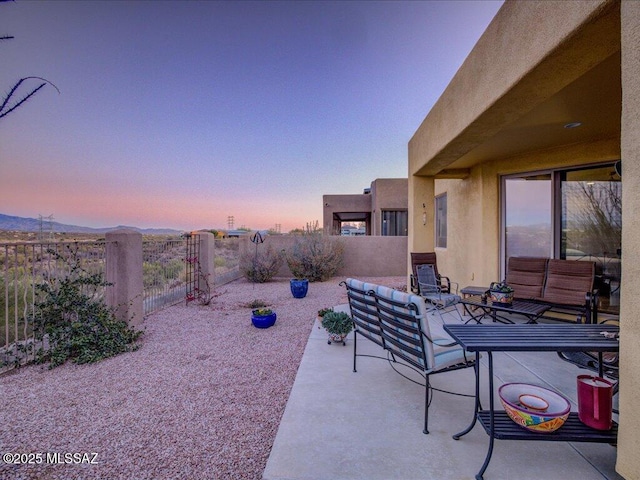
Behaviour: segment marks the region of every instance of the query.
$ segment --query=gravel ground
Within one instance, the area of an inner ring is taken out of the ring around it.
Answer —
[[[216,297],[210,305],[173,306],[151,315],[144,322],[145,331],[140,349],[91,365],[65,365],[52,370],[39,366],[29,366],[0,377],[0,395],[3,415],[0,424],[0,453],[22,453],[21,461],[31,460],[39,463],[15,465],[0,461],[0,479],[261,479],[310,331],[320,308],[346,303],[345,288],[339,286],[340,278],[310,284],[308,295],[302,299],[292,298],[286,278],[263,284],[254,284],[241,280],[218,288]],[[246,303],[255,299],[263,300],[277,311],[278,319],[273,328],[254,329]],[[396,287],[406,285],[406,277],[383,277],[364,280]],[[68,457],[64,454],[84,454]]]

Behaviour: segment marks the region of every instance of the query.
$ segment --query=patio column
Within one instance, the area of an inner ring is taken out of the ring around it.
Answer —
[[[409,177],[408,194],[409,204],[408,208],[409,212],[407,266],[407,278],[411,270],[411,252],[427,252],[434,251],[434,243],[435,235],[434,231],[435,197],[435,190],[434,177],[412,175]]]
[[[142,251],[142,236],[139,232],[128,229],[120,229],[106,233],[106,281],[114,284],[106,289],[106,303],[115,309],[117,318],[126,321],[133,327],[139,327],[143,321],[143,284]]]
[[[640,321],[637,316],[640,309],[640,252],[638,238],[640,238],[640,182],[640,81],[637,76],[640,69],[640,2],[630,1],[621,1],[621,60],[622,94],[621,143],[622,175],[622,271],[620,321],[620,381],[621,385],[619,397],[620,419],[616,470],[627,479],[640,478],[640,460],[638,453],[640,446],[640,417],[637,413],[640,402],[640,384],[637,380],[640,369],[640,351],[637,346],[640,335]]]

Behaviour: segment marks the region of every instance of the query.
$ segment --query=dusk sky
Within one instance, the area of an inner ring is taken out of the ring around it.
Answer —
[[[350,1],[340,2],[88,1],[19,1],[0,4],[0,35],[13,35],[15,39],[0,42],[0,93],[6,94],[19,78],[29,76],[45,77],[61,91],[48,85],[21,107],[0,120],[0,213],[26,217],[53,216],[56,222],[96,227],[123,225],[180,229],[227,228],[227,216],[233,216],[235,228],[269,229],[280,223],[283,233],[322,218],[322,194],[359,194],[377,178],[406,178],[409,140],[501,6],[503,1]]]

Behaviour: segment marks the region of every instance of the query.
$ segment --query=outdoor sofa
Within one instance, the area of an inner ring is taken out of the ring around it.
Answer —
[[[343,284],[346,286],[350,310],[354,325],[353,371],[356,372],[356,357],[373,355],[357,354],[358,336],[365,337],[379,346],[386,355],[379,357],[389,361],[393,369],[413,382],[414,380],[400,372],[397,367],[403,365],[417,372],[424,380],[425,393],[424,416],[424,434],[428,433],[428,410],[433,390],[430,385],[430,375],[471,367],[475,365],[475,355],[470,354],[449,337],[435,337],[430,330],[429,319],[438,318],[430,315],[434,307],[430,307],[421,296],[370,283],[366,283],[349,277]]]
[[[532,300],[550,305],[552,312],[576,315],[576,323],[597,323],[597,311],[598,291],[594,288],[595,276],[595,262],[553,259],[541,257],[509,257],[505,280],[508,285],[514,288],[514,298]],[[546,318],[559,319],[547,315]]]

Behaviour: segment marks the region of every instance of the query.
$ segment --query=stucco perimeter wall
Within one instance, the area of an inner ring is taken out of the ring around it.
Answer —
[[[473,168],[469,177],[465,179],[445,180],[435,180],[435,196],[447,192],[447,226],[448,236],[446,249],[436,248],[439,270],[462,286],[469,285],[487,285],[491,282],[501,279],[500,262],[500,177],[505,175],[559,168],[566,168],[592,163],[616,160],[620,158],[620,147],[616,138],[593,143],[572,145],[556,149],[531,153],[527,155],[484,163]]]
[[[344,246],[344,265],[338,272],[338,276],[404,276],[407,272],[407,237],[358,236],[360,237],[330,237],[332,241],[340,241]],[[290,235],[282,235],[280,236],[267,236],[264,244],[258,245],[258,251],[268,245],[272,245],[275,250],[289,250],[299,236]],[[245,237],[240,241],[240,255],[247,254],[254,255],[257,246]],[[291,271],[285,264],[278,273],[277,277],[292,277]]]
[[[622,254],[622,293],[621,310],[620,409],[621,413],[618,444],[617,471],[627,479],[640,479],[640,417],[637,413],[640,396],[640,319],[638,315],[640,310],[640,220],[640,83],[638,76],[640,65],[640,2],[624,0],[621,5],[622,84],[623,96],[621,144],[622,156],[623,209]]]

